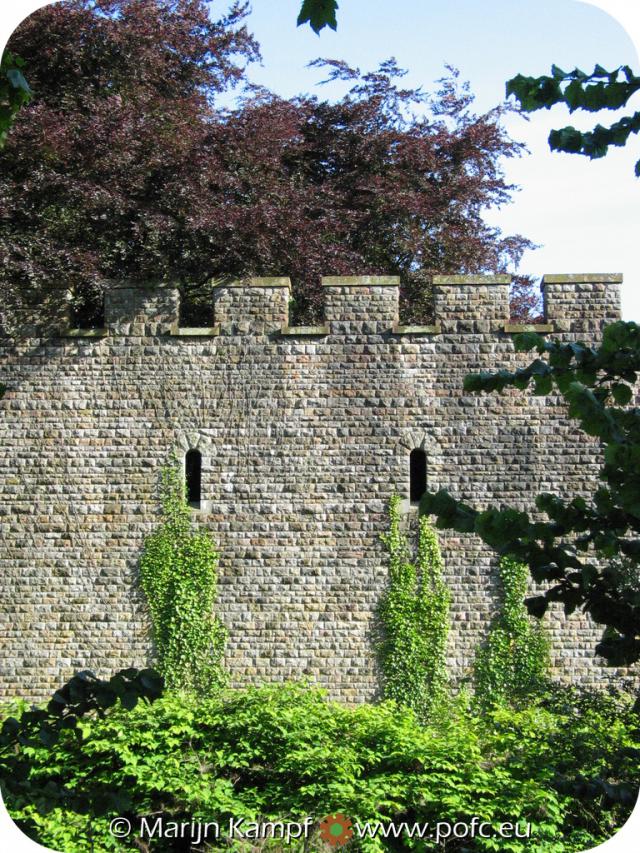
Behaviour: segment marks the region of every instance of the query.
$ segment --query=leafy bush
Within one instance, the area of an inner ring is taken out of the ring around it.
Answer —
[[[230,818],[250,820],[301,820],[308,816],[317,822],[329,813],[341,812],[357,823],[469,821],[474,815],[496,826],[504,821],[531,823],[531,838],[449,840],[446,850],[581,851],[609,838],[630,814],[633,798],[607,796],[623,781],[633,793],[639,785],[637,720],[624,696],[599,698],[583,692],[550,689],[544,699],[521,708],[501,707],[478,713],[462,695],[429,725],[419,724],[413,711],[390,702],[350,707],[327,701],[320,691],[293,684],[223,692],[214,698],[175,693],[127,712],[115,708],[102,719],[81,720],[82,743],[67,731],[52,746],[30,746],[32,801],[9,796],[7,805],[15,820],[38,841],[67,853],[112,851],[133,848],[141,817],[179,821],[218,822],[223,832]],[[76,792],[113,792],[112,813],[74,810],[61,801],[52,808],[47,803],[47,788],[64,786],[71,804]],[[346,850],[424,849],[424,842],[404,836],[401,842],[355,837]],[[111,837],[107,828],[114,815],[127,816],[135,830],[126,844]],[[150,851],[187,850],[182,840],[147,839]],[[211,849],[250,849],[221,836]],[[582,779],[581,793],[570,787]]]
[[[540,621],[529,616],[524,603],[527,587],[528,567],[509,557],[503,557],[499,564],[500,568],[501,591],[499,612],[491,624],[486,642],[477,652],[474,670],[476,695],[481,702],[488,704],[503,702],[513,697],[530,693],[538,688],[547,674],[549,662],[549,643]]]
[[[563,724],[550,740],[551,762],[555,769],[554,787],[573,798],[571,813],[567,815],[567,826],[587,828],[590,832],[597,833],[603,810],[613,833],[615,817],[623,821],[622,815],[633,807],[638,796],[640,768],[638,745],[640,738],[640,718],[637,712],[637,691],[630,685],[622,685],[622,691],[609,686],[608,691],[580,689],[566,684],[548,683],[538,700],[539,705],[556,719],[562,720]]]
[[[209,692],[222,685],[225,679],[221,661],[226,640],[226,630],[214,614],[214,606],[217,595],[217,575],[218,555],[209,534],[194,532],[180,472],[175,464],[163,469],[161,480],[161,501],[164,519],[161,528],[147,538],[140,562],[140,579],[150,610],[159,668],[168,687]]]
[[[389,506],[389,531],[381,537],[387,548],[389,561],[389,583],[378,609],[381,637],[378,648],[383,680],[383,696],[413,709],[421,720],[427,719],[435,707],[441,703],[448,686],[445,655],[450,622],[449,617],[450,594],[442,578],[442,561],[437,538],[426,517],[419,518],[418,548],[415,563],[410,560],[407,538],[400,529],[400,498],[396,495],[391,498]]]
[[[25,701],[19,701],[6,707],[0,735],[0,776],[4,798],[19,810],[23,807],[34,812],[35,818],[26,817],[26,825],[36,829],[39,815],[45,815],[56,809],[70,819],[69,827],[61,826],[57,832],[55,822],[52,827],[55,835],[61,837],[57,849],[66,849],[63,840],[75,840],[74,830],[77,825],[77,813],[106,813],[117,800],[117,793],[108,788],[92,785],[80,786],[73,790],[69,789],[64,778],[54,772],[43,787],[40,781],[34,756],[53,759],[56,744],[62,739],[68,751],[70,744],[75,746],[77,765],[87,761],[83,751],[83,732],[79,724],[87,717],[103,719],[109,710],[117,706],[129,711],[139,703],[156,701],[163,691],[163,680],[154,670],[129,668],[116,673],[108,680],[101,680],[89,671],[79,672],[57,691],[45,707],[29,707]]]

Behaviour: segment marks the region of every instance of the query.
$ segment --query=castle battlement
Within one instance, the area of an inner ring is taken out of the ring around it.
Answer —
[[[158,523],[158,479],[172,454],[182,461],[195,522],[212,533],[220,553],[219,615],[230,632],[225,663],[237,685],[305,677],[328,688],[334,696],[354,701],[373,698],[378,686],[374,646],[376,609],[388,577],[380,534],[386,531],[389,498],[401,494],[409,527],[415,519],[419,494],[441,488],[476,507],[504,503],[535,512],[532,496],[541,492],[588,497],[597,485],[602,456],[596,441],[576,430],[559,395],[540,396],[511,389],[502,394],[471,395],[463,390],[464,377],[470,372],[514,369],[529,362],[530,354],[516,352],[511,334],[531,328],[565,342],[581,339],[597,345],[604,324],[620,318],[620,274],[546,275],[543,280],[545,321],[534,328],[509,323],[509,275],[434,277],[434,323],[422,327],[399,324],[399,279],[385,276],[324,277],[324,319],[316,326],[291,326],[289,278],[222,279],[213,288],[213,326],[181,328],[179,288],[168,282],[117,282],[105,288],[104,329],[70,329],[65,304],[49,302],[22,317],[20,338],[0,337],[0,382],[8,388],[0,403],[0,572],[1,698],[28,693],[41,700],[76,670],[88,668],[103,676],[123,667],[150,664],[149,620],[138,584],[138,563],[145,539]],[[453,678],[466,677],[495,610],[496,555],[473,535],[440,530],[445,579],[453,598],[448,665]],[[560,610],[548,614],[556,675],[576,683],[598,684],[619,674],[592,658],[600,632],[579,612],[566,619]]]
[[[401,325],[399,319],[399,278],[394,276],[323,276],[324,320],[315,326],[289,326],[290,279],[286,277],[257,277],[241,279],[221,279],[213,289],[214,322],[211,327],[186,328],[180,326],[180,296],[177,286],[164,282],[113,282],[105,292],[105,329],[85,330],[73,329],[62,308],[50,331],[72,336],[133,335],[229,336],[248,335],[320,336],[347,334],[417,334],[518,332],[522,327],[510,323],[509,298],[510,275],[445,275],[433,277],[434,324],[418,326]],[[577,274],[573,275],[545,275],[542,281],[544,320],[536,329],[541,332],[596,332],[604,322],[620,319],[620,274]]]

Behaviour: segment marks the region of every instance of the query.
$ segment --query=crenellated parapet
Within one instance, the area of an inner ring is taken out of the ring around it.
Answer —
[[[180,328],[180,296],[177,284],[164,282],[123,282],[110,284],[105,291],[104,329],[75,330],[67,317],[68,302],[46,307],[39,319],[36,308],[29,313],[21,309],[20,321],[12,325],[28,335],[63,334],[75,337],[113,335],[147,336],[168,335],[197,336],[318,336],[352,334],[494,334],[519,332],[523,327],[510,323],[509,296],[511,276],[503,275],[439,275],[433,277],[434,323],[426,326],[404,326],[399,323],[399,278],[395,276],[323,276],[324,319],[315,326],[291,326],[289,316],[291,285],[288,277],[225,278],[217,281],[213,289],[213,324],[205,328]],[[543,276],[544,321],[534,328],[542,333],[563,332],[591,334],[599,331],[604,324],[620,319],[620,274],[565,274]],[[42,315],[50,317],[43,330]],[[7,324],[5,334],[12,337]]]
[[[290,280],[286,277],[265,277],[219,280],[213,291],[214,326],[206,329],[179,329],[179,295],[176,287],[151,285],[141,288],[125,283],[107,293],[105,324],[113,332],[119,334],[154,334],[219,335],[312,335],[371,334],[508,333],[520,331],[522,327],[510,324],[509,295],[511,276],[503,275],[446,275],[433,277],[434,323],[428,326],[399,326],[399,278],[395,276],[323,276],[324,320],[316,326],[297,327],[289,325]],[[575,275],[546,275],[543,279],[544,321],[536,329],[541,332],[595,332],[604,324],[620,319],[620,285],[623,277],[618,274],[579,274]]]

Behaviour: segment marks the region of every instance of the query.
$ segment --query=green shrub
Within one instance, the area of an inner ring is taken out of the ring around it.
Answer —
[[[81,853],[123,850],[123,845],[108,834],[109,820],[116,815],[127,816],[135,829],[143,816],[180,821],[217,821],[223,829],[231,817],[252,820],[294,820],[342,812],[356,822],[406,823],[469,822],[474,815],[494,826],[506,821],[531,823],[531,838],[476,838],[446,844],[446,850],[487,851],[582,851],[608,839],[629,815],[633,804],[584,786],[580,795],[566,787],[567,779],[599,780],[613,789],[621,780],[636,792],[639,781],[637,721],[623,696],[603,704],[578,691],[559,699],[557,694],[517,710],[504,706],[479,713],[461,696],[434,722],[421,726],[412,711],[389,702],[348,707],[326,700],[322,693],[296,684],[220,693],[214,697],[169,693],[150,705],[139,704],[133,711],[111,710],[104,719],[83,719],[78,725],[84,735],[81,743],[68,731],[54,745],[30,747],[32,803],[7,796],[8,810],[34,839],[66,853]],[[95,803],[105,790],[115,795],[112,814],[73,811],[62,803],[49,810],[46,786],[65,787],[71,803],[75,791],[93,792]],[[347,850],[382,850],[393,846],[379,837],[353,840]],[[152,839],[151,852],[187,849],[169,839]],[[401,849],[425,850],[424,843],[404,837]],[[211,849],[229,849],[228,839],[221,837]]]
[[[42,786],[38,773],[38,758],[43,756],[52,760],[58,743],[73,738],[75,744],[74,757],[80,779],[92,775],[83,747],[80,723],[84,719],[104,717],[114,706],[129,711],[140,702],[153,702],[163,693],[163,679],[154,670],[129,668],[119,671],[106,681],[87,671],[79,672],[56,691],[45,707],[29,707],[26,702],[18,701],[5,706],[1,715],[2,725],[0,732],[0,779],[5,800],[12,803],[19,815],[24,808],[25,814],[19,822],[25,830],[32,829],[34,837],[38,837],[37,827],[41,816],[57,811],[63,818],[62,822],[47,820],[46,825],[57,838],[56,848],[65,850],[68,843],[75,839],[75,830],[86,823],[79,815],[92,814],[103,815],[117,803],[118,793],[107,786],[89,784],[70,788],[64,778],[54,771]]]
[[[549,682],[537,700],[538,705],[563,724],[549,741],[550,759],[555,769],[554,786],[570,798],[572,805],[566,821],[568,827],[596,834],[607,821],[612,835],[615,830],[616,820],[624,822],[623,815],[633,807],[638,796],[640,765],[640,718],[634,706],[638,691],[630,685],[622,685],[623,689],[593,690]]]
[[[549,643],[540,620],[529,616],[524,603],[527,588],[528,568],[509,557],[503,557],[499,564],[501,585],[500,608],[496,617],[491,623],[486,641],[477,652],[474,668],[474,683],[477,697],[484,705],[508,701],[519,695],[527,695],[539,689],[547,674],[549,666]]]
[[[176,465],[162,470],[161,481],[161,498],[163,522],[160,528],[146,539],[144,551],[140,561],[140,580],[148,603],[159,668],[168,688],[210,692],[221,686],[225,680],[222,663],[227,631],[214,614],[214,607],[217,595],[217,575],[218,555],[209,534],[194,531],[181,477]]]
[[[426,720],[436,707],[440,705],[447,691],[446,648],[449,629],[450,594],[442,579],[442,560],[436,535],[425,516],[419,519],[418,547],[415,564],[410,560],[407,539],[400,529],[400,497],[393,496],[389,505],[389,532],[381,537],[387,548],[389,564],[389,583],[378,609],[381,637],[377,647],[382,675],[382,696],[413,709],[420,720]]]

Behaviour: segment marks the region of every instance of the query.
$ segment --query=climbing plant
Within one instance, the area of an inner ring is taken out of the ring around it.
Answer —
[[[163,519],[161,527],[147,538],[140,562],[140,580],[148,603],[159,668],[168,688],[208,693],[225,682],[222,661],[227,632],[214,613],[217,590],[218,554],[209,533],[194,531],[181,475],[176,463],[162,469],[160,490]]]
[[[396,494],[389,502],[389,530],[381,536],[388,553],[389,583],[378,609],[381,636],[378,645],[378,651],[383,681],[383,695],[413,709],[421,720],[428,718],[440,699],[446,694],[448,682],[445,657],[449,626],[450,593],[442,579],[442,560],[436,535],[425,516],[420,518],[417,551],[415,563],[410,559],[407,537],[400,529],[400,498]]]
[[[541,683],[548,669],[549,659],[549,643],[540,620],[530,617],[524,604],[524,598],[527,591],[528,567],[507,556],[500,561],[500,609],[490,627],[486,641],[477,652],[474,668],[474,675],[476,695],[482,705],[490,705],[533,692]]]

